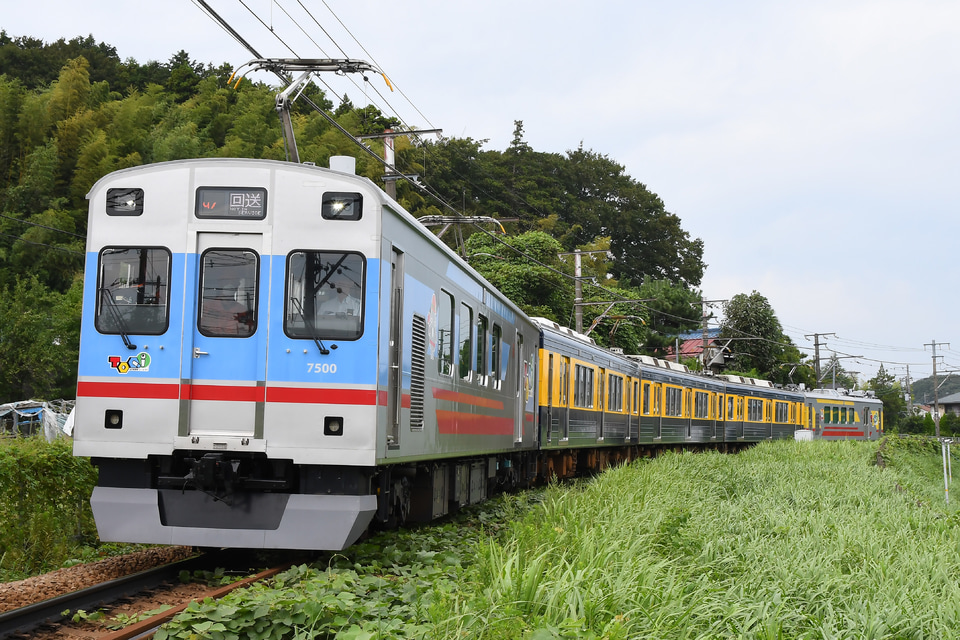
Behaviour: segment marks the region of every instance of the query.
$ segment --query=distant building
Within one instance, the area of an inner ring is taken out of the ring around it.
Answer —
[[[724,344],[719,340],[720,328],[710,328],[707,332],[706,350],[709,368],[716,372],[721,369],[729,353],[728,344]],[[678,336],[680,357],[692,359],[703,362],[704,345],[703,332],[697,331]],[[675,349],[671,348],[667,350],[669,360],[676,360]]]
[[[939,399],[938,402],[941,417],[948,412],[960,417],[960,393],[954,393],[956,394],[949,395]],[[931,414],[932,412],[932,405],[931,407]]]

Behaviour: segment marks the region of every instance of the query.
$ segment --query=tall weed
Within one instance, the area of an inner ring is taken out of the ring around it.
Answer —
[[[97,478],[97,472],[87,459],[73,457],[70,441],[64,440],[48,442],[41,437],[5,439],[0,442],[0,579],[7,581],[58,568],[66,560],[76,555],[79,546],[96,541],[96,530],[89,504],[89,498]]]

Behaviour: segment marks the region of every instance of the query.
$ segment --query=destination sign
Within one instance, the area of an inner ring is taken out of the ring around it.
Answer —
[[[266,218],[266,188],[228,187],[202,187],[197,189],[197,194],[195,215],[199,218],[260,219]]]

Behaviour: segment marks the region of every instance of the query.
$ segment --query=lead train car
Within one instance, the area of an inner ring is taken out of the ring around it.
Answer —
[[[534,390],[538,331],[521,312],[371,182],[344,171],[270,161],[217,159],[176,161],[117,171],[91,188],[74,452],[92,458],[100,473],[91,501],[100,537],[107,541],[257,548],[341,549],[353,543],[375,517],[382,522],[432,518],[483,498],[495,482],[516,482],[532,465],[525,453],[536,449]]]

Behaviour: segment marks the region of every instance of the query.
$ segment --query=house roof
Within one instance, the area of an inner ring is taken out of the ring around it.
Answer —
[[[938,400],[939,404],[960,404],[960,393],[954,393]]]

